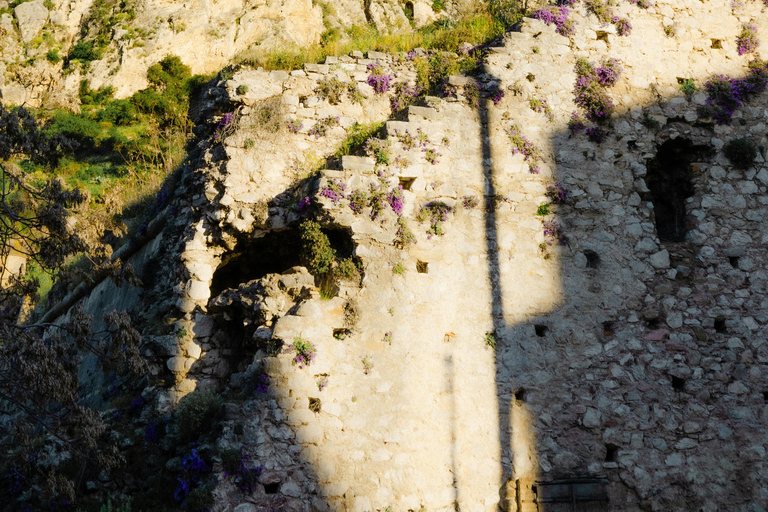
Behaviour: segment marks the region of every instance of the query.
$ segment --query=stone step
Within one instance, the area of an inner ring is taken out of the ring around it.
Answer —
[[[386,136],[395,136],[395,131],[402,133],[408,131],[415,136],[418,124],[412,122],[396,121],[388,121],[385,126]]]
[[[408,106],[408,118],[410,122],[421,119],[440,119],[440,114],[436,109],[428,107],[412,106]]]
[[[362,157],[346,155],[341,158],[341,166],[343,170],[350,171],[373,172],[375,163],[373,159],[369,157]]]

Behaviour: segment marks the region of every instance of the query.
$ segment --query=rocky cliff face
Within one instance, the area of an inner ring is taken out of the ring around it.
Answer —
[[[164,212],[170,224],[144,253],[146,285],[142,298],[101,285],[108,297],[121,296],[143,315],[175,318],[185,335],[164,337],[148,332],[145,354],[158,362],[154,372],[168,383],[155,389],[155,410],[165,411],[183,395],[206,389],[242,393],[246,400],[227,404],[221,446],[241,449],[266,467],[256,487],[245,493],[223,478],[215,492],[220,510],[399,510],[532,510],[547,500],[580,498],[593,510],[761,510],[768,502],[765,467],[768,373],[765,254],[768,175],[766,92],[735,112],[733,124],[717,124],[700,114],[706,93],[681,94],[680,81],[702,84],[714,73],[745,77],[750,56],[736,53],[736,38],[746,21],[768,34],[768,24],[761,4],[749,3],[734,14],[729,3],[660,2],[646,10],[624,3],[616,11],[632,20],[632,33],[622,38],[579,7],[574,8],[575,33],[566,38],[541,21],[529,19],[489,55],[478,87],[466,77],[452,77],[446,98],[429,98],[397,119],[389,113],[394,91],[377,94],[368,83],[369,64],[377,63],[403,83],[416,78],[408,57],[379,54],[344,56],[290,72],[241,71],[208,92],[202,110],[217,133],[200,144],[199,159]],[[603,133],[572,130],[578,57],[597,65],[613,58],[624,71],[609,90],[616,112]],[[355,257],[360,270],[330,286],[301,267],[299,225],[307,216],[317,220],[340,255]],[[307,172],[333,154],[355,122],[385,122],[385,137],[369,157],[343,156],[336,166],[307,177]],[[747,139],[756,149],[753,163],[740,170],[723,148],[736,139]],[[319,90],[330,79],[353,85],[367,98],[358,103],[345,93],[333,104]],[[269,348],[294,346],[297,339],[311,342],[317,354],[309,365],[295,365],[297,352]],[[88,306],[98,310],[104,298],[94,292]],[[554,198],[568,189],[566,202]]]
[[[310,0],[233,0],[178,2],[139,0],[120,2],[113,0],[77,0],[72,2],[33,0],[22,3],[11,10],[5,0],[0,5],[0,87],[5,103],[12,104],[76,105],[77,86],[82,78],[90,79],[92,87],[110,85],[116,88],[116,97],[125,97],[147,86],[146,69],[168,55],[176,55],[196,73],[206,74],[219,71],[241,52],[255,48],[271,49],[289,46],[305,47],[318,44],[323,30],[372,23],[382,32],[412,30],[403,9],[405,4],[394,0],[347,0],[332,3],[314,2]],[[50,50],[65,58],[76,44],[97,41],[98,55],[89,64],[62,71],[63,61],[47,57]],[[434,21],[438,16],[424,0],[410,3],[414,22],[418,26]]]

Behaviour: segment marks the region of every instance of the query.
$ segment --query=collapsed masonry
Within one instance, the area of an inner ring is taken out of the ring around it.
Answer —
[[[577,10],[578,31],[570,40],[532,19],[489,55],[483,82],[500,84],[507,94],[497,105],[468,106],[461,96],[462,79],[454,78],[458,94],[409,108],[407,119],[385,123],[391,156],[388,166],[365,157],[343,157],[337,168],[303,180],[304,171],[333,153],[353,124],[387,120],[390,102],[367,87],[367,65],[376,61],[397,70],[399,81],[416,78],[405,58],[374,53],[335,59],[292,72],[242,71],[208,95],[202,112],[216,115],[238,109],[237,131],[201,145],[200,165],[178,191],[174,221],[142,258],[153,262],[155,286],[143,294],[158,312],[176,311],[185,336],[148,336],[148,348],[167,365],[156,373],[172,372],[158,407],[167,408],[185,394],[203,389],[247,391],[243,404],[228,404],[221,446],[243,448],[267,469],[249,495],[224,482],[215,490],[219,504],[241,512],[281,506],[296,510],[496,510],[540,510],[576,499],[595,510],[762,510],[768,501],[765,464],[768,376],[765,251],[768,195],[766,94],[738,112],[732,127],[700,121],[695,111],[706,96],[679,97],[677,77],[705,80],[712,72],[744,73],[746,59],[737,61],[731,44],[739,25],[724,4],[661,3],[647,11],[632,10],[634,35],[620,39]],[[626,72],[612,93],[618,110],[607,139],[600,145],[568,131],[577,56],[596,62],[608,56],[620,59]],[[362,279],[339,284],[333,299],[322,298],[318,281],[294,260],[295,229],[307,214],[317,218],[363,266]],[[350,197],[335,199],[320,192],[343,182],[346,192],[402,188],[402,216],[417,243],[404,246],[395,208],[350,207]],[[314,92],[320,79],[330,76],[356,83],[368,100],[331,105]],[[736,170],[720,151],[727,140],[746,136],[762,148],[753,167]],[[513,121],[544,152],[539,175],[512,147],[506,130]],[[269,344],[291,343],[297,336],[313,342],[318,357],[305,369],[292,364],[291,354],[268,352]],[[262,107],[278,96],[298,133],[263,131]],[[571,199],[542,218],[535,214],[555,180],[570,189]],[[542,222],[557,221],[570,243],[548,245]],[[529,98],[547,99],[555,121],[529,109]],[[270,393],[251,393],[258,369],[269,375]],[[323,138],[310,135],[317,122],[339,117]],[[680,40],[668,39],[662,29],[669,18],[678,24]],[[417,216],[428,205],[442,205],[439,230],[432,215]]]

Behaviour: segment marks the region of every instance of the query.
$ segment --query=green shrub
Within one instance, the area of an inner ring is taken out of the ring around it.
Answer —
[[[112,100],[100,111],[96,115],[97,120],[112,123],[118,125],[127,125],[136,120],[137,111],[134,104],[128,100]]]
[[[495,333],[489,331],[485,333],[484,340],[486,345],[492,348],[496,348],[497,342],[496,336]]]
[[[356,275],[358,271],[358,269],[353,259],[351,258],[347,258],[338,262],[338,263],[334,270],[334,276],[341,277],[350,278]]]
[[[392,270],[394,274],[401,275],[404,273],[404,266],[399,262],[393,266],[393,270]]]
[[[219,418],[220,408],[222,403],[220,398],[216,394],[211,391],[195,392],[187,396],[182,400],[176,413],[176,420],[178,424],[180,437],[182,442],[187,443],[195,440],[202,434],[209,433],[217,422]]]
[[[111,85],[107,86],[103,86],[96,90],[91,89],[89,80],[85,79],[80,81],[78,95],[80,100],[83,105],[100,105],[109,100],[114,96],[114,89]]]
[[[95,42],[91,40],[92,41],[81,41],[71,47],[68,57],[69,60],[77,60],[85,62],[88,62],[101,59],[102,53],[100,48],[96,47]]]
[[[60,50],[56,49],[52,49],[47,52],[46,56],[46,60],[51,63],[55,64],[61,61],[61,57],[58,52]]]
[[[282,129],[285,125],[285,108],[280,97],[273,97],[260,102],[253,107],[254,111],[252,117],[254,126],[259,132],[276,133]]]
[[[300,227],[302,247],[300,256],[304,264],[313,275],[320,275],[327,274],[331,269],[336,257],[336,252],[332,247],[328,238],[321,230],[319,223],[309,220],[305,220]]]
[[[747,169],[752,166],[757,156],[758,149],[754,143],[748,139],[744,138],[736,138],[728,141],[723,148],[724,153],[733,166],[739,169]]]
[[[384,123],[380,123],[362,124],[356,123],[347,131],[347,135],[340,145],[334,156],[337,158],[346,155],[361,153],[366,142],[371,138],[380,133]]]
[[[249,91],[249,87],[246,85],[239,85],[236,89],[236,93],[239,95],[243,95],[247,93]]]
[[[690,99],[697,90],[697,88],[693,79],[684,79],[680,85],[680,91],[685,95],[687,99]]]
[[[222,466],[225,471],[231,474],[236,473],[239,467],[241,456],[240,450],[236,449],[225,449],[221,451],[220,456],[222,460]]]
[[[510,27],[522,19],[525,12],[523,5],[523,3],[518,0],[489,0],[488,5],[491,15],[496,19],[503,23],[506,27]]]

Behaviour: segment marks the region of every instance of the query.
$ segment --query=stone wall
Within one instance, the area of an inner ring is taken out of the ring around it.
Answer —
[[[529,19],[489,55],[481,81],[486,91],[499,84],[506,94],[497,104],[483,98],[478,109],[463,101],[468,79],[452,77],[458,94],[410,107],[405,118],[390,118],[388,94],[376,95],[367,84],[367,65],[377,61],[398,73],[397,82],[416,77],[406,56],[352,55],[291,72],[243,71],[209,93],[202,112],[218,123],[223,113],[234,111],[235,133],[202,142],[200,165],[176,196],[178,238],[170,237],[160,269],[164,303],[188,335],[168,341],[155,336],[146,354],[164,359],[175,383],[157,405],[163,410],[194,389],[215,388],[248,393],[244,403],[229,403],[221,446],[243,448],[266,468],[256,489],[246,496],[224,479],[217,489],[217,510],[420,510],[536,510],[533,502],[565,492],[582,492],[594,510],[764,510],[768,503],[765,463],[768,378],[765,253],[767,94],[738,110],[731,126],[698,119],[696,110],[707,98],[700,92],[687,99],[679,92],[679,78],[702,84],[714,73],[743,76],[750,56],[737,56],[734,41],[743,21],[754,21],[760,34],[768,33],[768,23],[759,3],[751,2],[735,13],[723,2],[660,2],[646,11],[627,3],[616,9],[632,20],[633,33],[622,38],[576,6],[576,34],[567,39],[539,21]],[[610,93],[618,109],[602,145],[570,132],[576,58],[618,58],[625,72]],[[361,277],[340,283],[333,299],[324,298],[317,283],[279,247],[295,247],[297,223],[310,213],[362,262]],[[355,122],[385,122],[391,155],[387,166],[365,157],[345,157],[314,179],[305,174],[335,151]],[[346,192],[403,186],[403,217],[417,244],[399,245],[397,215],[389,207],[373,220],[370,207],[355,215],[347,199],[336,201],[319,193],[332,183],[345,183]],[[660,239],[653,187],[669,167],[689,178],[681,242]],[[332,105],[315,93],[319,80],[332,76],[355,84],[369,99]],[[761,150],[749,170],[735,169],[721,151],[725,141],[748,136]],[[264,347],[299,338],[313,342],[318,354],[308,367],[294,366],[290,352],[270,357]],[[538,175],[512,146],[507,132],[513,122],[543,153]],[[536,212],[556,180],[570,189],[571,200],[542,217]],[[298,133],[265,130],[263,112],[281,106]],[[416,219],[423,206],[438,202],[452,209],[440,226]],[[546,245],[544,221],[557,221],[570,243]],[[314,124],[331,116],[340,122],[322,137],[311,135]],[[530,109],[530,98],[547,100],[553,120]],[[260,370],[269,377],[269,392],[252,391]],[[667,36],[663,27],[676,24],[677,37]]]

